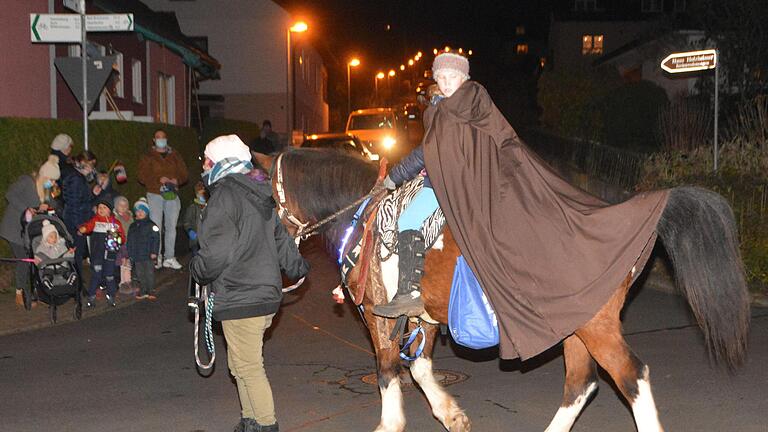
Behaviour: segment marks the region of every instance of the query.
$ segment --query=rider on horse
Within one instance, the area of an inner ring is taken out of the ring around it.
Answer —
[[[420,290],[420,283],[424,270],[425,241],[420,229],[422,223],[440,207],[427,175],[425,174],[424,185],[398,219],[398,243],[399,269],[398,288],[394,297],[389,303],[375,306],[372,313],[381,316],[395,318],[401,315],[418,316],[425,312]],[[434,60],[432,70],[440,92],[431,96],[429,102],[430,106],[424,111],[425,138],[431,126],[432,112],[440,101],[451,96],[469,77],[469,61],[461,55],[446,52],[439,55]],[[423,144],[390,171],[389,175],[384,180],[384,186],[391,189],[417,176],[425,170]]]

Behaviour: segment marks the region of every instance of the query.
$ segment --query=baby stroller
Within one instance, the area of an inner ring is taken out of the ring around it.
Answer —
[[[39,265],[31,265],[31,290],[25,289],[24,294],[25,306],[29,305],[33,297],[49,305],[51,323],[57,322],[57,307],[65,303],[71,298],[75,300],[74,318],[79,320],[82,316],[82,304],[81,300],[82,280],[76,268],[74,257],[62,257],[60,258],[43,260]],[[72,238],[65,225],[56,215],[39,214],[34,216],[26,225],[24,229],[24,243],[29,257],[34,259],[34,252],[42,241],[42,232],[43,222],[47,220],[56,227],[60,237],[64,239],[68,248],[75,246]]]

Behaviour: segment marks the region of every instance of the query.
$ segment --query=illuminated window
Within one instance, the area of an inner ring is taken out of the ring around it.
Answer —
[[[604,35],[582,35],[582,55],[602,55],[604,52]]]
[[[516,53],[519,55],[523,55],[528,53],[528,44],[517,44],[516,47]]]

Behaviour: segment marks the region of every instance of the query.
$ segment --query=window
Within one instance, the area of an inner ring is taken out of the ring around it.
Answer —
[[[516,47],[516,54],[520,55],[524,55],[528,53],[528,44],[517,44]]]
[[[175,77],[160,73],[158,79],[158,108],[156,116],[156,120],[162,123],[175,124]]]
[[[80,57],[81,49],[81,45],[77,44],[71,44],[73,45],[68,45],[68,56],[71,57]]]
[[[663,0],[641,0],[641,11],[644,13],[652,13],[661,12],[663,9]]]
[[[686,9],[686,0],[674,0],[674,12],[684,12]]]
[[[131,65],[132,73],[132,101],[138,103],[143,103],[142,92],[142,62],[133,58]]]
[[[604,35],[583,35],[582,40],[582,55],[602,55],[604,52]]]
[[[123,54],[115,50],[112,55],[116,56],[115,62],[113,66],[117,73],[115,77],[115,96],[122,98],[125,96],[124,85],[124,67]]]
[[[603,0],[574,0],[573,6],[573,10],[578,12],[579,11],[589,12],[590,11],[601,11],[605,10],[603,4]]]

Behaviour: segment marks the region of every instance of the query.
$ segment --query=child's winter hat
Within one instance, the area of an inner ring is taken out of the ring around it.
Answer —
[[[464,75],[469,80],[469,62],[467,58],[459,54],[448,52],[444,52],[435,57],[432,68],[433,76],[436,75],[439,70],[444,69],[454,70]]]
[[[130,203],[128,199],[124,196],[120,195],[120,196],[115,197],[113,201],[113,206],[116,207],[117,207],[118,203],[123,202],[125,202],[129,207],[130,205]]]
[[[134,212],[141,210],[145,212],[148,217],[150,214],[150,209],[146,198],[141,197],[134,205],[133,208]]]
[[[50,146],[52,150],[62,151],[69,147],[69,146],[73,145],[73,140],[69,135],[65,134],[58,134],[52,141]]]
[[[54,181],[60,178],[59,160],[58,156],[54,155],[49,155],[47,161],[42,164],[38,171],[38,175]]]
[[[43,240],[46,240],[48,236],[52,233],[56,233],[58,237],[58,232],[55,226],[48,221],[49,220],[44,220],[42,224],[42,236]]]
[[[107,199],[101,199],[97,201],[96,205],[104,205],[109,208],[110,211],[113,211],[113,202]]]

